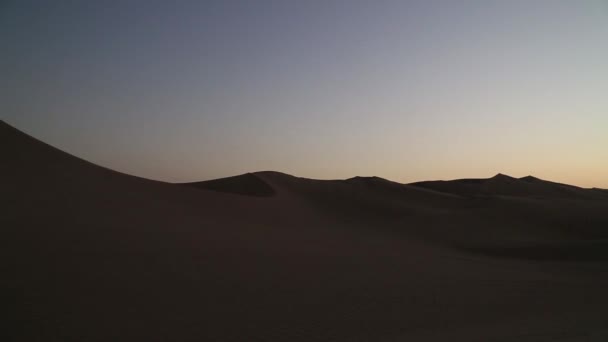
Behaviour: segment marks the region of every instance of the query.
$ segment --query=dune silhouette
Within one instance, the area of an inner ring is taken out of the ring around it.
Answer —
[[[254,174],[250,173],[246,174],[207,181],[188,183],[184,183],[184,185],[199,188],[223,192],[253,196],[271,196],[275,194],[274,189]]]
[[[542,180],[532,176],[523,177],[519,179],[498,173],[496,176],[485,179],[461,179],[449,181],[427,181],[412,183],[411,185],[462,196],[503,196],[561,198],[594,199],[603,199],[607,198],[603,194],[599,194],[591,189],[586,189],[574,186]]]
[[[149,180],[113,171],[83,160],[45,144],[2,122],[0,128],[2,208],[0,269],[3,277],[0,287],[10,314],[4,324],[7,341],[242,341],[607,341],[608,293],[608,190],[580,188],[527,176],[519,179],[500,174],[491,178],[402,184],[377,177],[356,177],[344,180],[314,180],[271,171],[257,172],[215,180],[177,184]]]

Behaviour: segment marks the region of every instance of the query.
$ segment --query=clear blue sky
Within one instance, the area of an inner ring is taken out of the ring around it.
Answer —
[[[375,175],[402,182],[467,177],[487,177],[499,172],[520,176],[529,175],[585,186],[608,187],[608,2],[604,0],[578,1],[383,1],[379,0],[311,1],[14,1],[0,3],[0,116],[5,121],[42,140],[85,159],[130,174],[170,181],[194,181],[260,170],[276,170],[311,178],[343,178],[358,175]]]

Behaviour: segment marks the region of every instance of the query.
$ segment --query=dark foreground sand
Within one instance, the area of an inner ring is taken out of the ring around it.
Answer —
[[[217,181],[186,184],[168,184],[121,174],[75,158],[0,123],[2,211],[0,244],[1,292],[6,313],[2,329],[3,341],[495,341],[608,341],[608,192],[597,189],[583,189],[526,177],[518,180],[501,174],[489,179],[399,184],[375,177],[328,181],[304,179],[275,172],[259,172]]]

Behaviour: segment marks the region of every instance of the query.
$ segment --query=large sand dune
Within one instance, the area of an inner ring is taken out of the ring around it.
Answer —
[[[325,181],[300,178],[276,172],[260,172],[200,183],[171,184],[134,177],[99,167],[55,149],[3,123],[0,127],[2,155],[1,288],[9,320],[3,323],[6,341],[608,341],[608,194],[600,189],[584,189],[527,177],[517,179],[501,175],[489,179],[401,184],[375,177]]]

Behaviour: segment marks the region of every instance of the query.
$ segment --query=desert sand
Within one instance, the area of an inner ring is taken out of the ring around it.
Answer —
[[[257,172],[216,180],[182,184],[172,184],[135,177],[97,166],[56,149],[1,122],[0,131],[2,153],[1,290],[7,312],[2,341],[502,341],[608,341],[608,192],[600,189],[584,189],[531,177],[515,178],[500,174],[492,178],[400,184],[376,177],[359,177],[343,180],[312,180],[275,172]]]

